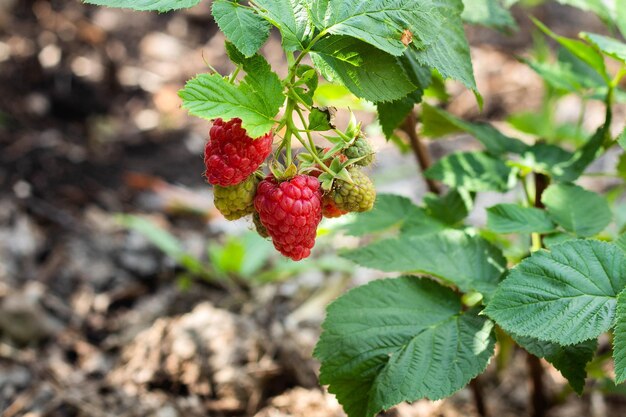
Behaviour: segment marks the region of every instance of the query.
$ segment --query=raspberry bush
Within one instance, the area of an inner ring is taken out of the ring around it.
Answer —
[[[542,357],[563,374],[574,392],[582,394],[590,361],[600,370],[612,354],[617,384],[626,381],[626,234],[624,221],[613,215],[607,197],[575,184],[594,160],[619,144],[626,145],[626,131],[618,137],[611,132],[614,103],[626,96],[619,83],[626,74],[626,44],[616,37],[581,32],[580,39],[562,38],[536,20],[537,28],[559,46],[554,61],[541,52],[524,61],[546,81],[544,113],[511,115],[509,132],[524,132],[524,140],[486,123],[464,121],[445,111],[445,79],[455,79],[474,92],[479,106],[483,103],[476,87],[463,21],[508,31],[516,25],[510,13],[495,0],[251,0],[245,4],[227,0],[213,0],[211,12],[227,39],[225,48],[236,70],[226,76],[213,71],[195,76],[180,92],[183,107],[191,114],[212,122],[205,154],[207,181],[215,186],[215,204],[229,220],[248,215],[260,235],[271,239],[278,252],[297,261],[311,255],[321,217],[337,217],[352,211],[357,213],[343,228],[348,235],[367,236],[366,244],[341,254],[359,265],[400,275],[355,288],[331,304],[314,354],[321,362],[320,380],[339,400],[349,417],[370,417],[401,402],[445,398],[470,383],[479,401],[478,376],[486,369],[499,344],[498,363],[505,363],[513,345],[526,350],[534,383],[533,416],[543,416],[549,403],[541,391]],[[403,196],[377,195],[365,170],[375,156],[354,114],[346,126],[335,126],[332,108],[321,107],[315,96],[320,78],[343,86],[357,98],[372,103],[384,135],[415,152],[431,192],[417,205]],[[582,128],[583,108],[578,126],[555,126],[553,104],[567,94],[605,103],[605,121],[588,135]],[[451,153],[431,164],[419,136],[434,138],[463,131],[478,140],[483,150]],[[614,33],[626,34],[626,14],[621,0],[608,0],[603,3],[560,0],[596,12]],[[94,4],[164,12],[194,6],[201,0],[88,0]],[[478,195],[485,192],[510,193],[517,200],[488,207],[484,228],[466,222]],[[280,34],[287,67],[282,80],[259,52],[274,26]],[[597,355],[598,337],[609,335],[611,355]],[[622,152],[616,176],[626,178],[626,160]],[[614,202],[626,189],[620,182],[608,196]],[[409,139],[407,144],[395,134],[400,128]],[[486,412],[477,400],[478,411]]]

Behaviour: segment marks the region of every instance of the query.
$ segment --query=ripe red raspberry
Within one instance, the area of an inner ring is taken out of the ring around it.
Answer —
[[[235,118],[227,122],[219,118],[214,121],[209,134],[210,138],[205,147],[204,160],[206,168],[205,174],[209,183],[225,187],[238,184],[243,181],[259,167],[271,152],[273,137],[271,132],[261,137],[254,139],[249,137],[241,126],[241,119]]]
[[[310,249],[314,246],[317,228],[322,216],[320,184],[316,178],[308,175],[297,175],[289,180],[280,182],[270,175],[259,184],[254,204],[261,221],[271,238],[276,249],[285,256],[297,261],[310,256]]]

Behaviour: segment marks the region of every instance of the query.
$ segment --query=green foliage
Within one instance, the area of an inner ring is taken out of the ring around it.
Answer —
[[[306,0],[254,0],[257,12],[274,26],[278,28],[281,34],[283,47],[287,51],[304,50],[310,41],[313,34],[313,26],[309,17]]]
[[[256,55],[251,58],[246,58],[241,63],[247,74],[239,85],[231,84],[229,80],[218,74],[202,74],[187,82],[184,89],[178,93],[183,100],[183,107],[189,110],[191,114],[208,119],[220,117],[227,119],[238,117],[242,120],[242,126],[246,129],[249,136],[258,137],[268,132],[275,123],[274,118],[283,103],[284,99],[280,80],[263,57]]]
[[[505,191],[513,187],[516,181],[515,171],[508,166],[501,160],[482,152],[458,152],[449,155],[441,159],[431,167],[424,174],[429,178],[437,180],[451,187],[464,189],[468,191]]]
[[[440,10],[433,8],[429,1],[407,0],[372,1],[350,0],[339,1],[323,0],[313,0],[310,8],[312,20],[317,28],[323,32],[338,35],[345,35],[365,42],[381,50],[396,56],[402,55],[408,47],[402,41],[403,32],[408,29],[412,34],[412,46],[421,49],[433,42],[439,34],[440,26],[444,20],[443,16],[439,14]]]
[[[514,18],[508,10],[502,6],[499,0],[464,0],[464,9],[461,16],[463,20],[469,23],[482,25],[488,27],[504,31],[512,30],[517,28]]]
[[[428,137],[436,138],[453,133],[461,132],[465,132],[473,136],[484,145],[487,151],[493,155],[501,155],[507,153],[521,153],[528,147],[524,143],[517,139],[505,135],[488,123],[473,123],[464,121],[449,113],[442,109],[424,103],[422,106],[422,124],[423,122],[422,134]]]
[[[352,290],[330,305],[321,337],[314,354],[321,362],[320,382],[329,385],[329,391],[335,394],[350,417],[370,417],[403,401],[411,401],[423,398],[438,399],[452,394],[485,369],[493,352],[495,341],[492,322],[482,316],[478,316],[476,310],[462,311],[459,297],[450,290],[430,281],[412,277],[403,277],[394,279],[380,280]]]
[[[620,292],[617,298],[617,321],[614,332],[613,347],[613,354],[615,365],[616,383],[623,383],[626,379],[626,288]]]
[[[576,344],[599,336],[614,325],[617,294],[626,286],[626,258],[623,252],[612,244],[590,240],[574,240],[552,247],[550,252],[542,250],[534,253],[510,271],[507,277],[498,288],[484,312],[508,332],[566,345]]]
[[[492,293],[499,281],[500,277],[506,266],[506,262],[500,250],[483,239],[477,236],[471,236],[462,231],[452,230],[447,230],[441,233],[426,235],[404,234],[396,238],[386,239],[343,253],[343,256],[363,266],[390,272],[396,271],[428,274],[441,279],[465,292],[474,291],[481,292],[486,298]]]
[[[205,271],[202,262],[186,251],[182,243],[173,235],[153,222],[138,216],[128,215],[118,215],[116,219],[121,225],[128,229],[134,230],[142,235],[167,255],[194,274],[203,275]]]
[[[436,220],[426,215],[424,209],[416,206],[407,198],[397,195],[381,194],[377,196],[374,208],[370,211],[356,214],[353,221],[346,224],[344,228],[347,234],[354,236],[361,236],[367,234],[385,231],[393,228],[406,231],[408,227],[414,233],[418,227],[421,227],[420,234],[432,233],[441,231],[445,226]]]
[[[470,193],[462,189],[453,189],[443,196],[438,196],[431,193],[424,195],[424,202],[427,214],[431,217],[449,225],[453,227],[467,217],[473,206],[473,197]]]
[[[444,19],[434,41],[422,49],[411,48],[406,52],[423,66],[435,69],[445,78],[450,78],[460,81],[468,88],[474,90],[481,105],[482,101],[478,93],[473,73],[473,69],[469,52],[469,47],[465,36],[461,18],[463,7],[461,0],[431,0],[434,8]]]
[[[588,340],[575,345],[567,346],[562,346],[556,343],[543,341],[530,337],[518,336],[514,336],[515,341],[530,353],[540,358],[544,358],[556,368],[567,380],[576,393],[582,394],[584,387],[586,375],[586,364],[591,361],[597,349],[598,343],[596,339]]]
[[[555,230],[555,226],[548,216],[545,211],[532,207],[523,207],[516,204],[498,204],[487,209],[488,218],[487,227],[491,230],[498,233],[534,233],[532,232],[545,233]]]
[[[236,2],[225,0],[214,0],[212,6],[212,13],[218,26],[226,36],[244,56],[249,57],[255,54],[268,38],[270,29],[270,24],[251,9],[243,6]]]
[[[201,0],[83,0],[85,3],[110,7],[132,9],[142,11],[154,11],[165,12],[178,9],[189,8],[199,4]]]
[[[566,230],[580,237],[587,237],[592,236],[602,231],[611,221],[612,215],[607,202],[602,196],[572,184],[556,184],[547,188],[543,194],[542,201],[545,205],[550,218]]]
[[[593,45],[601,52],[606,55],[616,59],[626,64],[626,44],[613,38],[591,33],[582,32],[581,37],[582,37]]]
[[[314,45],[311,56],[316,66],[328,81],[339,81],[358,97],[374,102],[384,102],[400,99],[416,89],[398,63],[395,57],[357,39],[345,36],[332,36],[322,39]]]

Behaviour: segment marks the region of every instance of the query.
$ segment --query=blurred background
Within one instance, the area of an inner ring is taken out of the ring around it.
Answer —
[[[350,217],[323,223],[313,257],[297,264],[279,257],[267,241],[257,236],[248,220],[227,222],[213,206],[211,187],[203,181],[202,151],[210,124],[181,111],[177,93],[186,80],[212,66],[225,75],[232,69],[223,50],[224,38],[210,16],[210,0],[188,11],[159,14],[127,11],[84,5],[78,0],[0,0],[0,415],[5,416],[146,416],[169,417],[186,416],[324,417],[343,416],[340,406],[317,384],[317,364],[311,357],[326,304],[350,287],[384,275],[354,266],[337,255],[337,249],[357,245],[359,240],[340,233]],[[510,115],[536,111],[544,104],[544,81],[517,58],[537,48],[527,15],[531,12],[559,34],[574,37],[582,30],[607,34],[605,27],[594,14],[552,3],[512,9],[520,29],[509,34],[479,27],[467,27],[478,85],[486,104],[480,113],[472,93],[451,82],[447,110],[465,119],[490,121],[504,129]],[[386,143],[367,103],[358,103],[337,86],[321,87],[318,100],[342,98],[369,125],[366,131],[379,155],[372,173],[379,192],[398,193],[418,201],[427,189],[401,133],[395,142]],[[523,358],[502,376],[485,380],[489,406],[496,416],[524,416],[528,391]],[[624,416],[626,405],[622,395],[593,390],[581,398],[565,394],[551,412],[551,416]],[[474,416],[470,392],[464,389],[448,400],[400,406],[386,416]],[[569,95],[554,105],[555,121],[574,124],[585,104],[584,130],[590,132],[604,120],[602,102],[586,102]],[[453,149],[477,147],[469,137],[462,135],[428,144],[434,159]],[[261,50],[280,74],[286,72],[276,32]],[[479,226],[485,222],[483,210],[496,196],[481,195],[471,219]],[[561,393],[566,381],[551,369],[547,388]],[[599,162],[598,170],[614,169],[616,155],[609,155]],[[615,120],[624,119],[624,107],[617,107]],[[601,189],[608,184],[596,179],[593,186]],[[340,110],[340,124],[348,112]]]

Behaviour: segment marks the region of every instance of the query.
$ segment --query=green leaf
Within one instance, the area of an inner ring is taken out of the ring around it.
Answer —
[[[556,35],[551,30],[538,20],[532,17],[531,20],[547,35],[556,41],[574,55],[578,58],[586,63],[598,73],[607,83],[610,82],[602,55],[599,53],[592,47],[581,41],[576,40]]]
[[[522,153],[528,146],[519,140],[505,135],[488,123],[474,123],[465,121],[457,117],[442,109],[423,103],[421,119],[423,125],[422,132],[424,136],[436,138],[453,133],[461,132],[465,132],[473,136],[483,144],[489,153],[495,155],[499,155],[510,152],[513,153]]]
[[[616,378],[615,379],[618,384],[626,381],[626,289],[620,292],[617,298],[616,324],[614,332],[613,347],[613,354]]]
[[[597,349],[598,344],[597,339],[588,340],[572,346],[562,346],[556,343],[543,341],[530,337],[512,335],[516,343],[517,343],[530,353],[540,358],[544,358],[556,368],[567,380],[576,393],[581,395],[583,391],[587,374],[586,369],[586,365],[593,357]]]
[[[329,36],[316,43],[311,54],[312,59],[324,77],[330,81],[338,81],[345,85],[351,92],[357,96],[376,103],[397,100],[414,91],[416,87],[409,79],[407,75],[400,66],[397,58],[357,39],[344,36]]]
[[[349,417],[370,417],[403,401],[413,401],[425,397],[433,400],[446,397],[460,389],[485,369],[493,353],[495,342],[493,323],[473,310],[463,312],[459,297],[451,291],[433,282],[412,277],[403,277],[375,281],[350,291],[328,306],[322,334],[313,355],[321,361],[320,380],[322,384],[329,384],[329,391],[335,394]]]
[[[624,149],[626,149],[626,128],[625,128],[622,133],[618,136],[617,141],[620,146]]]
[[[396,128],[404,121],[416,104],[421,102],[425,89],[432,83],[432,74],[430,69],[422,66],[405,53],[403,56],[399,57],[399,61],[412,83],[417,86],[417,89],[406,96],[395,101],[377,104],[377,111],[380,124],[387,139],[392,137]]]
[[[156,11],[163,12],[193,7],[198,4],[201,0],[83,0],[85,3],[117,8],[125,8],[143,11]]]
[[[249,57],[255,54],[268,38],[270,27],[269,23],[251,9],[235,2],[224,0],[214,0],[212,6],[212,13],[216,22],[221,30],[226,36],[244,56]]]
[[[274,118],[284,101],[283,89],[280,80],[263,57],[256,55],[242,60],[243,68],[247,74],[238,86],[231,83],[219,74],[201,74],[187,82],[184,89],[180,90],[179,95],[183,100],[183,106],[193,115],[207,119],[222,118],[226,120],[237,117],[242,120],[242,125],[251,137],[258,137],[268,132],[275,123]]]
[[[524,166],[533,171],[543,173],[547,175],[560,175],[564,172],[560,167],[570,162],[575,155],[558,146],[544,143],[536,143],[531,146],[528,146],[522,154],[519,164]]]
[[[115,220],[128,229],[138,232],[168,256],[193,273],[203,273],[204,267],[200,260],[185,251],[182,243],[173,235],[153,222],[138,216],[128,215],[118,215]]]
[[[521,61],[525,63],[539,75],[546,82],[555,89],[578,94],[586,87],[583,83],[586,80],[578,75],[569,68],[571,67],[557,63],[542,62],[529,59],[521,59]]]
[[[384,231],[393,228],[406,228],[405,224],[408,222],[412,223],[410,229],[415,230],[419,223],[422,227],[421,233],[437,232],[442,230],[445,226],[426,215],[423,209],[413,204],[408,198],[397,195],[387,194],[379,194],[372,210],[354,215],[354,220],[348,223],[343,227],[348,235],[357,236],[361,236],[366,234]]]
[[[568,231],[580,237],[587,237],[592,236],[602,231],[610,222],[612,218],[612,214],[605,198],[598,194],[584,189],[576,185],[570,184],[555,184],[547,188],[544,192],[542,197],[542,201],[546,208],[551,219]]]
[[[332,128],[330,124],[330,114],[327,109],[326,111],[313,107],[309,114],[308,126],[309,130],[316,131],[324,131],[329,130]]]
[[[439,28],[445,19],[427,2],[416,0],[398,0],[376,1],[346,0],[339,1],[323,0],[313,0],[311,7],[311,17],[315,25],[320,31],[336,35],[343,35],[358,39],[375,47],[380,50],[396,56],[402,55],[407,48],[402,40],[405,29],[412,33],[412,45],[418,48],[422,48],[432,42],[439,35]]]
[[[614,242],[614,244],[615,244],[626,253],[626,233],[622,233]]]
[[[463,0],[464,6],[463,12],[461,16],[464,21],[470,23],[484,26],[502,31],[505,31],[517,28],[516,22],[510,12],[500,4],[499,0]]]
[[[592,33],[583,32],[580,36],[584,39],[593,44],[599,50],[603,53],[624,63],[626,63],[626,44],[613,38],[608,37]]]
[[[440,196],[431,193],[427,193],[423,198],[427,214],[431,217],[439,220],[449,225],[454,226],[467,217],[473,206],[473,199],[471,193],[461,189],[451,189],[447,194]]]
[[[426,177],[440,181],[453,188],[462,188],[469,191],[506,191],[514,186],[516,180],[515,171],[513,170],[502,161],[482,152],[456,152],[441,159],[427,170],[423,173]]]
[[[478,94],[473,72],[469,48],[465,35],[461,17],[463,5],[461,0],[432,0],[433,8],[446,19],[441,26],[436,39],[430,44],[424,48],[420,49],[413,47],[409,49],[409,53],[422,65],[435,69],[445,78],[450,78],[460,81],[468,88],[474,91],[481,105],[482,99]]]
[[[626,286],[626,259],[624,253],[613,244],[591,240],[572,240],[553,247],[551,251],[539,250],[510,270],[507,278],[500,284],[484,312],[508,332],[566,345],[574,344],[597,337],[613,325],[617,294]]]
[[[488,218],[487,223],[487,227],[491,230],[498,233],[546,233],[555,230],[555,225],[550,219],[545,211],[534,207],[523,207],[516,204],[498,204],[487,209]]]
[[[307,46],[311,39],[314,29],[309,17],[308,9],[308,0],[254,0],[255,8],[259,14],[272,24],[278,28],[281,34],[283,47],[289,52],[297,50],[303,51]]]
[[[602,127],[597,129],[593,136],[576,152],[570,160],[554,165],[550,170],[553,177],[562,182],[571,182],[578,178],[595,158],[600,150],[602,145],[610,134],[609,125],[610,127],[610,116]]]
[[[447,230],[440,233],[423,236],[415,235],[402,235],[396,238],[382,240],[341,254],[359,265],[388,272],[398,271],[429,274],[456,286],[463,292],[477,291],[483,293],[487,298],[495,288],[507,263],[499,249],[478,236],[470,236],[459,230]]]

